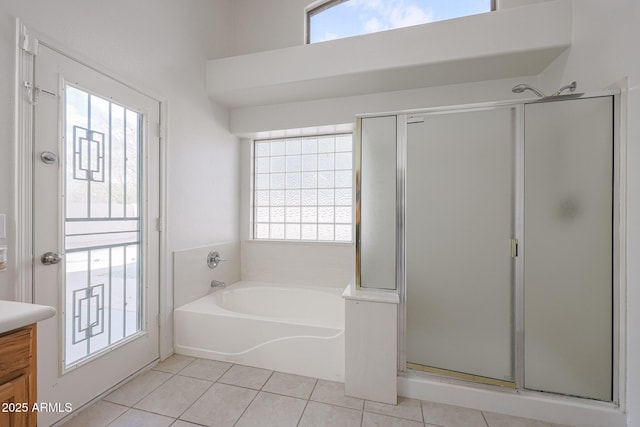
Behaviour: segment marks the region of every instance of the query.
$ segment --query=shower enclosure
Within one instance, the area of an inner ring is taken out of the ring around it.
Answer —
[[[617,400],[616,385],[614,271],[615,223],[614,198],[614,94],[589,97],[557,97],[551,100],[438,109],[358,118],[357,177],[357,286],[397,290],[401,295],[399,356],[400,370],[416,370],[510,388],[535,390],[608,401]]]

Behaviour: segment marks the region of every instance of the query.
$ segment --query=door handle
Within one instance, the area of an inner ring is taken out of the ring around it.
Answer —
[[[62,260],[62,256],[56,253],[52,252],[47,252],[41,256],[41,260],[42,264],[46,265],[50,265],[57,264]]]

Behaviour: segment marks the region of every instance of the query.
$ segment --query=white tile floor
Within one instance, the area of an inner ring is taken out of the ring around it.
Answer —
[[[400,397],[397,406],[378,403],[344,396],[344,384],[233,364],[174,355],[151,370],[135,378],[65,423],[63,427],[98,427],[102,426],[135,427],[255,426],[259,427],[304,426],[336,427],[341,426],[388,426],[409,427],[418,426],[473,427],[561,427],[545,422]]]

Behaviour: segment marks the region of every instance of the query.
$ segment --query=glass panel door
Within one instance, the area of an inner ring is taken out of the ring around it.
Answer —
[[[69,84],[65,88],[65,236],[66,272],[64,284],[65,302],[65,366],[69,367],[141,331],[142,311],[142,294],[140,261],[140,192],[141,184],[140,167],[142,132],[142,114]]]
[[[524,254],[525,334],[524,358],[526,388],[612,401],[612,316],[613,142],[613,97],[602,97],[525,105],[525,249]]]
[[[406,231],[407,367],[420,369],[433,368],[459,374],[463,378],[479,380],[493,379],[504,382],[514,382],[513,354],[513,303],[514,263],[511,251],[511,240],[514,236],[514,158],[515,154],[514,107],[498,108],[424,115],[424,123],[408,123],[406,190]]]
[[[49,350],[38,354],[38,398],[45,402],[67,402],[78,408],[158,359],[159,259],[160,234],[154,224],[160,215],[160,142],[158,133],[160,106],[158,101],[62,54],[43,45],[35,59],[36,78],[35,85],[43,91],[35,104],[33,183],[34,302],[55,307],[57,311],[55,319],[38,325],[38,346]],[[49,412],[39,414],[39,424],[52,425],[66,414]]]

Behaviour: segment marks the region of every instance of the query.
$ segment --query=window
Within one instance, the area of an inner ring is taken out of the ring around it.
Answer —
[[[319,136],[254,141],[253,225],[253,239],[260,240],[316,241],[352,242],[353,195],[352,172],[353,156],[352,152],[353,140],[351,133]]]
[[[307,15],[307,42],[312,43],[383,31],[391,29],[405,27],[482,13],[495,10],[495,0],[330,0],[308,10]]]

